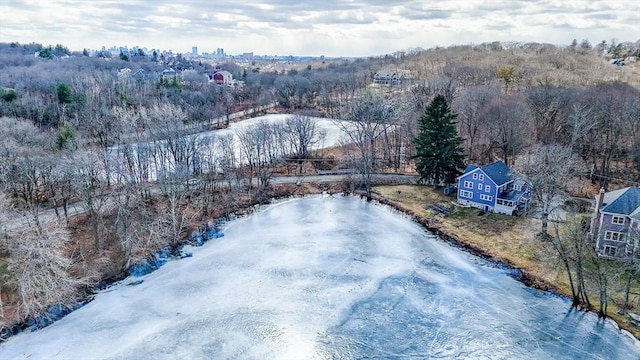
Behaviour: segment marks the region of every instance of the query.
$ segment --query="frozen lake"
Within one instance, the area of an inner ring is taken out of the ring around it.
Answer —
[[[175,172],[178,167],[176,156],[180,157],[183,164],[187,162],[187,157],[190,164],[188,172],[193,172],[192,167],[197,166],[199,171],[214,173],[221,170],[222,164],[233,167],[248,164],[247,154],[243,149],[239,134],[258,128],[262,123],[268,126],[281,125],[294,115],[288,114],[271,114],[250,119],[232,123],[226,129],[207,131],[181,137],[179,141],[174,139],[171,144],[164,140],[137,143],[112,147],[108,151],[111,161],[111,173],[112,181],[117,182],[133,177],[138,177],[145,180],[157,180],[162,174]],[[347,122],[327,118],[309,117],[315,128],[315,134],[308,150],[317,150],[336,146],[341,144],[346,135],[339,124],[349,127]],[[282,139],[268,137],[267,143],[272,145],[269,150],[261,149],[262,156],[261,161],[268,162],[266,158],[268,153],[278,158],[291,156],[293,151],[289,142]],[[124,157],[124,153],[131,154]],[[230,140],[223,141],[226,137]]]
[[[158,270],[142,278],[144,282],[136,286],[117,285],[99,294],[95,300],[45,329],[15,336],[0,347],[0,359],[360,359],[364,358],[477,359],[639,359],[640,343],[630,335],[619,331],[613,321],[600,322],[594,314],[574,311],[565,299],[529,288],[512,278],[507,271],[444,243],[407,218],[383,206],[347,197],[314,196],[302,199],[287,200],[264,208],[256,214],[229,223],[222,238],[193,249],[193,257],[169,262]]]

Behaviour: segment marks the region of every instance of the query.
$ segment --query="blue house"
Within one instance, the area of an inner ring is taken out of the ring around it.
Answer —
[[[458,183],[457,200],[459,204],[475,207],[483,210],[512,215],[517,212],[522,213],[528,209],[530,203],[532,186],[528,180],[517,177],[515,173],[508,168],[504,162],[500,161],[482,166],[468,165],[463,174],[458,179]]]

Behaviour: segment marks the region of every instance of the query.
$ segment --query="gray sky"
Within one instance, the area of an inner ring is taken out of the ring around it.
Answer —
[[[594,44],[603,40],[634,41],[640,39],[640,0],[421,0],[272,0],[268,1],[234,0],[199,1],[195,0],[159,0],[147,1],[125,0],[0,0],[0,41],[9,42],[55,44],[60,43],[74,50],[115,46],[137,46],[190,53],[192,46],[197,46],[200,52],[213,52],[221,46],[229,55],[252,51],[256,54],[283,55],[367,56],[385,54],[417,47],[427,48],[457,44],[476,44],[493,41],[514,41],[568,44],[574,39],[588,39]]]

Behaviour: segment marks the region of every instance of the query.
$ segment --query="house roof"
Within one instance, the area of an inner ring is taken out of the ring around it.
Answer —
[[[468,165],[467,165],[463,173],[465,174],[474,170],[477,168],[478,168],[478,166],[470,164]]]
[[[502,185],[512,180],[513,180],[511,170],[507,167],[505,163],[501,161],[496,161],[496,162],[480,167],[496,184],[498,186]]]
[[[640,214],[640,187],[629,187],[605,193],[601,210],[603,212],[625,215],[631,216],[631,215],[635,216]]]
[[[383,70],[378,72],[374,75],[374,78],[390,78],[397,75],[396,74],[394,71]]]

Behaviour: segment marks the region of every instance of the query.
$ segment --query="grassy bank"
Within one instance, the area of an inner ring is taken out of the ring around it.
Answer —
[[[419,222],[443,236],[451,239],[481,256],[485,256],[522,270],[524,275],[524,280],[527,285],[568,296],[571,292],[565,273],[560,263],[554,260],[548,244],[535,239],[541,225],[538,219],[509,216],[491,213],[482,214],[478,209],[452,206],[454,198],[444,195],[441,190],[434,190],[429,187],[409,185],[398,186],[380,186],[373,188],[377,199],[411,215]],[[634,325],[626,315],[620,314],[615,302],[611,301],[609,305],[609,315],[620,327],[629,331],[640,340],[640,328]],[[443,216],[427,208],[435,204],[445,206],[453,210],[449,216]],[[611,298],[621,298],[618,284],[611,284]],[[597,300],[597,293],[591,293],[591,299]],[[635,289],[636,294],[640,289]]]

